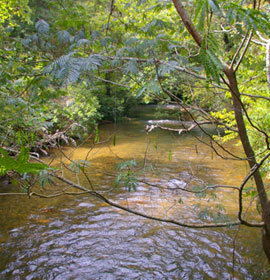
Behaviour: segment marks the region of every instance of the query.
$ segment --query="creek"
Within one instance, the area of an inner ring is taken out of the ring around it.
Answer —
[[[232,279],[234,269],[234,279],[270,279],[268,266],[261,245],[259,228],[235,227],[203,229],[186,228],[150,220],[113,208],[98,200],[87,195],[69,196],[46,199],[19,197],[0,197],[0,279],[106,279]],[[239,185],[248,170],[244,162],[220,159],[200,140],[207,141],[206,137],[197,129],[190,133],[179,134],[156,129],[147,135],[144,126],[157,122],[174,126],[177,120],[170,121],[160,117],[153,118],[154,106],[135,109],[137,116],[117,124],[104,124],[100,127],[99,138],[101,143],[96,145],[90,150],[91,143],[87,142],[77,148],[67,147],[62,151],[74,160],[87,158],[90,163],[87,173],[95,188],[118,204],[154,216],[189,223],[212,222],[215,218],[236,220],[238,206],[237,192],[231,190],[217,190],[213,196],[202,198],[176,190],[175,186],[185,187],[188,183],[194,186],[202,181],[211,184]],[[140,180],[136,185],[136,190],[129,190],[124,186],[115,187],[115,176],[117,163],[133,160],[137,163],[136,175]],[[88,186],[87,179],[82,175],[76,176],[63,168],[64,175],[83,185]],[[57,152],[46,161],[52,161],[55,166],[69,161]],[[255,206],[247,204],[247,219],[259,221]],[[241,148],[230,143],[226,145],[232,152],[241,153]],[[11,186],[1,186],[2,193],[10,190]],[[213,216],[204,216],[206,207]],[[152,187],[142,182],[146,182],[156,185]],[[206,127],[207,131],[211,132],[211,127]]]

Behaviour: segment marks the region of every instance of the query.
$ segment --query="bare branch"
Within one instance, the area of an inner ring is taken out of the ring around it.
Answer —
[[[262,42],[263,41],[265,44],[264,45],[268,43],[269,40],[265,38],[261,35],[259,31],[256,32],[256,33]],[[261,43],[261,42],[260,41],[260,43]]]
[[[234,69],[235,73],[236,72],[241,63],[243,59],[250,44],[253,34],[253,32],[250,32],[250,34],[245,46],[245,47],[242,54],[239,59]]]
[[[116,60],[131,61],[135,61],[139,63],[149,63],[154,61],[150,59],[145,59],[133,57],[126,57],[108,56],[104,56],[104,58],[107,58],[113,60],[118,59]],[[198,74],[197,73],[186,69],[186,68],[175,65],[172,67],[178,71],[182,72],[186,74],[190,75],[194,77],[202,80],[206,80],[206,77],[203,76]],[[155,64],[164,64],[168,63],[167,61],[159,60],[154,60]]]
[[[243,93],[241,93],[241,95],[246,96],[253,98],[260,99],[264,99],[268,101],[270,101],[270,97],[268,97],[260,95],[255,95]]]
[[[249,30],[245,35],[235,54],[231,62],[230,68],[231,67],[232,68],[234,64],[235,63],[238,56],[242,48],[243,47],[246,40],[248,36]]]
[[[29,195],[26,193],[0,193],[0,196],[10,196],[8,195],[14,196],[18,195],[21,196],[21,195],[25,196]]]
[[[233,189],[239,191],[239,188],[235,186],[227,185],[206,185],[204,182],[204,188],[203,188],[199,190],[191,190],[187,188],[183,188],[176,184],[173,185],[176,187],[164,187],[157,184],[154,184],[150,183],[140,180],[138,181],[144,184],[148,185],[152,187],[161,189],[165,190],[169,190],[173,191],[175,190],[179,190],[190,193],[194,193],[193,194],[206,192],[207,190],[214,189],[222,188],[225,189]]]
[[[237,221],[226,223],[216,223],[210,224],[212,223],[206,224],[191,224],[180,222],[170,219],[165,219],[152,216],[142,213],[120,205],[113,202],[108,199],[103,195],[95,191],[92,191],[67,179],[63,177],[56,174],[53,174],[55,177],[64,182],[75,187],[76,188],[82,191],[86,192],[90,195],[95,197],[101,200],[111,206],[125,211],[138,216],[152,220],[163,222],[189,228],[207,228],[226,227],[239,225],[243,222]],[[247,223],[244,224],[251,227],[261,227],[265,224],[261,223],[255,223],[253,224]]]
[[[181,100],[176,96],[168,90],[164,88],[160,80],[157,69],[156,71],[158,79],[160,85],[162,90],[169,96],[173,98],[181,108],[183,108],[188,115],[189,115],[193,122],[197,124],[197,125],[204,134],[210,138],[211,142],[213,142],[225,152],[234,158],[231,159],[243,160],[245,160],[244,159],[237,156],[232,153],[228,150],[222,145],[217,141],[204,129],[203,128],[194,117],[192,113],[189,112],[189,110],[187,110],[186,106],[183,105]],[[218,156],[224,159],[226,159],[224,157],[220,155],[215,148],[204,141],[195,136],[195,138],[199,140],[201,142],[212,148]]]
[[[94,76],[95,79],[108,83],[109,83],[123,87],[130,88],[132,88],[130,86],[122,84],[108,80],[102,78],[97,76]]]
[[[243,204],[243,199],[242,197],[244,188],[246,184],[249,180],[259,169],[263,164],[270,156],[270,153],[268,153],[260,162],[253,166],[249,173],[244,179],[240,187],[239,192],[239,209],[238,218],[241,222],[242,224],[246,225],[246,222],[242,220]]]
[[[110,22],[110,19],[113,13],[114,9],[114,0],[111,0],[110,3],[110,11],[107,22],[106,27],[106,37],[109,29]]]
[[[76,196],[77,195],[87,194],[88,192],[89,191],[85,191],[81,192],[61,192],[49,195],[46,195],[34,192],[30,193],[30,196],[36,196],[42,198],[53,198],[66,195]]]

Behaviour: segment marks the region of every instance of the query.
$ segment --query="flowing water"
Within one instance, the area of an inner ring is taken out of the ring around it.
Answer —
[[[270,273],[260,243],[260,229],[243,227],[200,229],[186,228],[150,220],[113,208],[98,200],[87,195],[58,197],[51,199],[27,198],[22,196],[0,197],[1,202],[0,213],[0,279],[143,279],[234,279],[257,279],[270,279]],[[174,187],[196,186],[202,181],[211,184],[239,185],[246,172],[246,166],[244,162],[220,159],[206,146],[199,141],[208,139],[197,130],[188,134],[178,134],[166,131],[154,130],[146,135],[145,126],[154,122],[151,107],[143,107],[144,115],[118,124],[105,124],[101,126],[99,136],[101,143],[90,150],[91,140],[76,149],[66,147],[63,152],[74,160],[88,158],[90,166],[86,171],[94,187],[107,197],[121,205],[157,217],[188,223],[210,222],[216,219],[235,219],[237,208],[237,194],[232,190],[217,191],[215,195],[204,198],[181,192]],[[140,180],[136,185],[136,191],[127,189],[123,184],[115,188],[116,164],[133,159],[137,164],[135,176]],[[56,152],[57,156],[46,159],[56,166],[62,166],[64,175],[87,187],[89,181],[82,175],[76,176],[60,164],[60,160],[68,165],[68,159]],[[253,205],[245,204],[248,211],[246,219],[259,221]],[[230,144],[230,150],[240,154],[240,148]],[[2,192],[10,191],[12,187],[6,185],[1,187]],[[175,124],[163,119],[159,123]],[[206,207],[212,216],[204,215]],[[222,199],[224,208],[219,207]],[[205,128],[210,134],[212,128]],[[152,187],[142,182],[152,183]]]

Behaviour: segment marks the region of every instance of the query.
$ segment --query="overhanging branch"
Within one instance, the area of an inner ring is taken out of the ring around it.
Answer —
[[[163,222],[180,226],[188,228],[215,228],[235,226],[242,224],[244,224],[250,227],[261,227],[265,224],[261,223],[244,223],[241,221],[237,221],[226,223],[210,223],[204,224],[206,223],[198,224],[190,224],[182,222],[180,222],[170,219],[165,219],[145,214],[128,208],[115,203],[108,199],[103,195],[95,191],[92,191],[86,188],[67,179],[56,174],[53,174],[55,177],[64,182],[82,191],[86,192],[90,195],[95,197],[101,200],[111,206],[125,211],[138,216],[152,220]]]

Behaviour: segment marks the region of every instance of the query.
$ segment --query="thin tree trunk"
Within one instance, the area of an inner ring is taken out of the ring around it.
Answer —
[[[255,155],[249,140],[244,121],[241,103],[240,102],[240,93],[238,88],[238,84],[236,76],[234,70],[228,68],[224,71],[228,79],[230,86],[233,103],[235,117],[237,124],[239,137],[241,141],[243,148],[248,159],[248,162],[251,170],[257,167],[257,163],[255,157]],[[263,181],[259,169],[253,175],[261,206],[262,212],[262,218],[265,226],[262,232],[262,241],[264,250],[270,264],[270,208],[269,203]]]
[[[238,131],[240,139],[251,169],[252,170],[257,167],[257,164],[254,152],[249,140],[244,120],[240,98],[240,93],[238,87],[238,83],[234,69],[223,63],[223,70],[228,80],[230,88],[233,104],[235,117],[237,124]],[[265,225],[262,234],[262,242],[264,250],[270,264],[270,208],[267,196],[262,178],[258,169],[253,175],[257,190],[262,210],[262,218]],[[195,41],[200,48],[202,40],[200,35],[194,26],[191,20],[185,10],[180,0],[172,0],[173,3],[186,28]],[[270,67],[270,57],[268,57],[267,62],[269,67]],[[266,73],[270,75],[270,69],[268,67],[269,72]],[[269,52],[268,48],[268,55],[270,56]],[[270,44],[268,46],[270,49]]]

